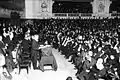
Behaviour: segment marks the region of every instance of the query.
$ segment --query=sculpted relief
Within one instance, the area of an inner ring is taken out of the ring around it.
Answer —
[[[100,2],[98,6],[98,12],[104,12],[105,8],[105,7],[104,3]]]
[[[44,12],[48,12],[48,9],[47,11],[48,7],[48,6],[46,2],[44,1],[41,5],[41,11]]]
[[[91,2],[93,9],[93,16],[109,16],[109,9],[111,3],[113,3],[109,0],[93,0],[95,1]]]

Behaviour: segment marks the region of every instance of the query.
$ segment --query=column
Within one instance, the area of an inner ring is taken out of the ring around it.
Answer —
[[[33,18],[33,13],[34,15],[33,10],[33,1],[35,0],[25,0],[25,18]]]

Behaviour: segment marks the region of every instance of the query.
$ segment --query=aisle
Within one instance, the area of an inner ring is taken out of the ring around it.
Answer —
[[[57,62],[58,68],[58,70],[63,70],[68,72],[70,74],[67,74],[75,79],[72,80],[77,80],[75,75],[77,72],[77,71],[73,69],[75,68],[73,64],[70,63],[72,62],[68,62],[68,60],[63,57],[65,56],[60,54],[62,53],[58,52],[59,51],[55,49],[51,50],[53,51],[53,55],[54,55]]]
[[[30,70],[30,71],[29,75],[26,74],[26,70],[22,70],[20,75],[17,75],[15,80],[67,80],[65,79],[69,76],[73,77],[73,80],[77,80],[75,77],[76,70],[74,70],[74,65],[73,65],[69,62],[67,62],[69,61],[65,59],[63,55],[60,55],[62,54],[55,49],[52,49],[53,54],[56,60],[58,67],[57,71],[50,71],[52,70],[43,72],[39,70],[32,70],[34,69]]]

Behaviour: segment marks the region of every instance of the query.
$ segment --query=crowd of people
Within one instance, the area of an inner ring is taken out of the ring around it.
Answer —
[[[119,6],[120,2],[116,0],[115,2],[114,0],[110,6],[110,13],[112,13],[112,11],[116,11],[118,14],[120,11],[120,7]]]
[[[44,44],[47,40],[47,44],[51,45],[56,49],[63,55],[65,55],[66,60],[67,59],[75,65],[75,69],[77,69],[76,77],[80,80],[96,80],[101,78],[105,80],[119,80],[120,74],[120,25],[120,19],[116,18],[112,19],[104,18],[106,19],[45,19],[37,20],[21,21],[21,24],[18,26],[14,26],[9,23],[6,24],[4,23],[1,24],[1,36],[3,36],[0,41],[5,44],[5,49],[8,53],[3,55],[5,56],[8,55],[12,57],[11,52],[16,48],[17,44],[22,43],[23,47],[24,47],[24,51],[29,50],[27,45],[32,45],[31,40],[31,38],[34,39],[36,34],[39,35],[39,39],[38,39],[39,44]],[[36,64],[36,57],[38,56],[31,52],[34,65],[33,63],[33,65],[34,69],[37,69]],[[24,39],[29,41],[30,42],[21,43]],[[0,45],[1,50],[4,46],[0,44]],[[35,45],[34,43],[35,49],[36,49],[38,45],[36,45],[37,43]],[[13,64],[15,63],[12,63],[12,67],[14,67]],[[35,53],[39,53],[37,50]]]
[[[53,5],[53,13],[92,13],[92,4],[89,2],[73,2],[65,1],[67,2],[63,1],[65,2],[61,1],[55,1]],[[119,0],[118,1],[116,0],[117,1],[112,1],[112,4],[110,4],[110,13],[114,12],[114,11],[118,13],[120,12],[120,6],[119,8],[120,3]]]

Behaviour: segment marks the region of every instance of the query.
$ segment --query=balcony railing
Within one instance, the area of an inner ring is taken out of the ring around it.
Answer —
[[[84,16],[88,17],[91,17],[92,15],[92,13],[52,13],[53,15],[52,14],[53,17],[62,18],[73,18],[86,17]]]
[[[90,13],[52,13],[52,17],[55,18],[80,18],[81,17],[85,18],[94,17],[92,15],[94,14]],[[15,10],[3,9],[5,8],[0,8],[0,17],[8,17],[9,18],[10,17],[10,13],[13,12],[15,12],[13,11]],[[120,19],[120,13],[110,13],[110,17],[113,17],[111,18],[115,17],[119,17]],[[25,11],[24,11],[14,11],[19,13],[20,13],[21,18],[25,18]],[[40,17],[42,17],[41,15]],[[39,17],[39,16],[38,15],[38,17]]]

